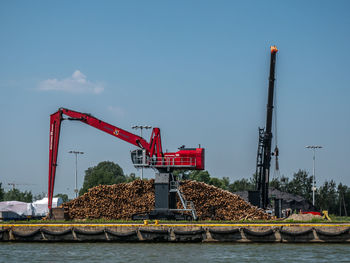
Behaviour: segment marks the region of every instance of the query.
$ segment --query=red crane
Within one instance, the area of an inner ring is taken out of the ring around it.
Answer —
[[[56,171],[61,124],[63,120],[67,120],[80,121],[86,124],[94,127],[131,144],[139,148],[131,152],[132,161],[135,167],[151,167],[157,169],[161,174],[169,173],[176,169],[199,170],[204,170],[204,148],[188,148],[180,147],[178,152],[168,153],[169,152],[163,153],[162,148],[160,129],[158,128],[153,128],[149,143],[141,137],[113,125],[107,123],[89,114],[61,108],[57,111],[50,116],[50,130],[49,153],[49,167],[48,190],[48,207],[51,211],[52,205],[52,200],[53,196]]]

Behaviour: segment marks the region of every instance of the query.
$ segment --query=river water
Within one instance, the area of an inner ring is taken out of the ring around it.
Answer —
[[[264,262],[268,263],[279,262],[350,262],[350,244],[265,244],[209,243],[187,244],[183,243],[179,244],[169,243],[0,243],[0,262],[82,262],[86,263],[95,262],[175,262],[179,263],[184,262],[188,263],[219,262]]]

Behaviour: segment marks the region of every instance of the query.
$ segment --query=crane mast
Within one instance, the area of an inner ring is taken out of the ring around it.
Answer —
[[[257,178],[256,183],[256,188],[259,192],[260,208],[266,209],[269,203],[268,195],[269,185],[270,168],[271,158],[271,144],[273,135],[272,134],[272,122],[274,103],[275,73],[276,55],[278,51],[277,46],[271,46],[270,71],[269,76],[268,99],[266,115],[266,123],[265,128],[259,128],[259,140],[257,158],[256,174]]]

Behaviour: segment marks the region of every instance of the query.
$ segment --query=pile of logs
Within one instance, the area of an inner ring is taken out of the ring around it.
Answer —
[[[67,203],[63,204],[63,206],[68,213],[70,219],[82,219],[86,218],[93,219],[117,219],[130,220],[133,214],[141,212],[148,212],[154,205],[154,192],[153,181],[147,181],[137,180],[130,183],[124,183],[112,185],[100,185],[92,188],[85,194]]]
[[[136,180],[130,183],[125,183],[114,185],[100,185],[91,189],[83,195],[69,202],[62,205],[68,213],[70,219],[114,219],[131,220],[132,214],[147,212],[151,211],[154,207],[154,179],[147,181]],[[262,220],[271,218],[261,210],[251,205],[238,196],[222,189],[199,182],[193,181],[182,181],[180,189],[188,201],[193,201],[197,214],[201,220]],[[178,202],[178,208],[182,208],[180,202]]]
[[[239,220],[266,220],[270,219],[270,216],[261,210],[247,202],[239,196],[230,192],[201,182],[191,181],[183,181],[180,188],[186,199],[191,201],[194,203],[198,217],[203,220],[230,220],[234,221]]]

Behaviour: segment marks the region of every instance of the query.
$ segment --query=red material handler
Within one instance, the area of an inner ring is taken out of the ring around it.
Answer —
[[[204,148],[182,149],[174,153],[163,153],[162,148],[160,130],[159,128],[154,128],[151,135],[150,142],[148,142],[141,137],[136,135],[98,119],[87,113],[82,113],[64,108],[60,108],[57,112],[53,113],[50,117],[50,129],[49,152],[49,167],[48,190],[48,207],[51,211],[52,205],[52,201],[54,189],[55,178],[57,162],[61,122],[64,120],[73,120],[80,121],[94,127],[140,148],[145,150],[146,162],[142,162],[142,166],[149,167],[154,167],[158,169],[185,169],[204,170]],[[64,118],[65,114],[68,118]]]

